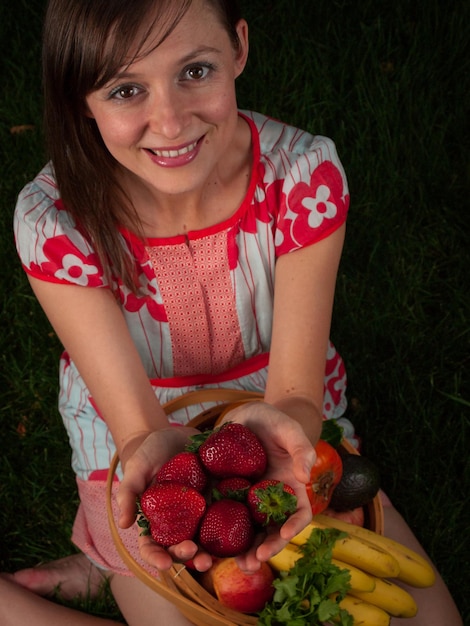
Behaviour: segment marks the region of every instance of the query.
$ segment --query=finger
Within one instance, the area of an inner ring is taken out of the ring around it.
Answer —
[[[173,565],[173,559],[163,547],[159,546],[152,541],[143,541],[139,538],[139,543],[140,553],[143,559],[149,564],[159,570],[166,571]]]
[[[131,527],[135,522],[137,513],[136,500],[136,495],[130,490],[121,487],[117,495],[117,501],[119,509],[118,526],[123,529]]]
[[[282,539],[287,542],[289,541],[303,530],[310,522],[312,518],[311,510],[298,509],[296,513],[289,517],[280,529],[279,533]]]
[[[279,552],[287,545],[288,541],[283,539],[278,532],[268,535],[261,545],[257,548],[256,553],[256,557],[258,561],[267,561],[273,556]]]
[[[301,483],[306,484],[310,482],[311,470],[316,461],[316,453],[310,442],[307,439],[307,443],[293,448],[288,451],[292,459],[292,470],[295,477]]]
[[[208,553],[204,552],[199,552],[193,557],[192,561],[194,566],[196,570],[200,572],[204,572],[208,570],[212,566],[213,562],[212,557]]]
[[[261,563],[256,555],[258,547],[262,544],[266,536],[264,533],[257,536],[250,550],[243,554],[236,557],[236,561],[239,568],[243,571],[249,573],[253,573],[260,569]]]
[[[190,560],[194,558],[198,551],[198,547],[193,541],[187,540],[175,545],[168,548],[168,552],[174,561],[182,562],[183,563]]]

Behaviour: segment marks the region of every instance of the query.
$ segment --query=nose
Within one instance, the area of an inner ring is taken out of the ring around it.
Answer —
[[[188,123],[189,115],[187,104],[187,100],[184,96],[184,93],[179,92],[177,87],[170,86],[164,89],[160,89],[149,101],[148,114],[148,125],[151,131],[168,139],[174,140],[181,136],[182,132]]]

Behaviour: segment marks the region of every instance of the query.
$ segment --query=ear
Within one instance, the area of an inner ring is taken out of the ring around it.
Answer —
[[[248,25],[245,19],[241,19],[238,23],[236,27],[236,31],[238,36],[239,43],[235,58],[235,77],[237,78],[243,71],[245,67],[248,57],[249,48]]]

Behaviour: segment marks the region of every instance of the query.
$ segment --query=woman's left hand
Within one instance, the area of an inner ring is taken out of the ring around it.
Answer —
[[[260,543],[246,554],[236,558],[241,568],[249,571],[258,569],[261,561],[265,561],[278,552],[312,520],[312,511],[305,487],[310,479],[310,471],[316,459],[315,450],[300,424],[275,407],[264,402],[252,402],[241,405],[229,412],[224,420],[242,423],[252,430],[262,442],[268,456],[268,466],[264,478],[273,478],[291,486],[295,491],[298,501],[297,509],[280,528],[270,528]]]

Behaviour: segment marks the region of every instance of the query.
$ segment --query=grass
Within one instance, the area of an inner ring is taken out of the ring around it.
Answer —
[[[245,11],[251,26],[252,50],[247,72],[239,81],[239,104],[334,138],[349,177],[352,202],[346,244],[339,274],[332,337],[345,359],[349,375],[349,414],[363,440],[364,452],[379,465],[384,486],[444,575],[466,622],[470,623],[468,590],[470,542],[468,538],[470,473],[468,454],[470,440],[468,238],[470,181],[468,96],[470,92],[469,5],[463,0],[380,0],[318,0],[305,2],[245,0]],[[0,40],[4,89],[0,97],[0,118],[2,174],[0,182],[1,326],[0,422],[4,445],[0,461],[0,570],[10,570],[70,553],[70,532],[77,500],[68,444],[57,411],[57,360],[61,348],[30,291],[16,257],[11,231],[12,212],[18,190],[43,166],[39,46],[43,0],[18,0],[12,8],[0,7]],[[10,128],[24,124],[33,125],[35,129],[12,135]]]

